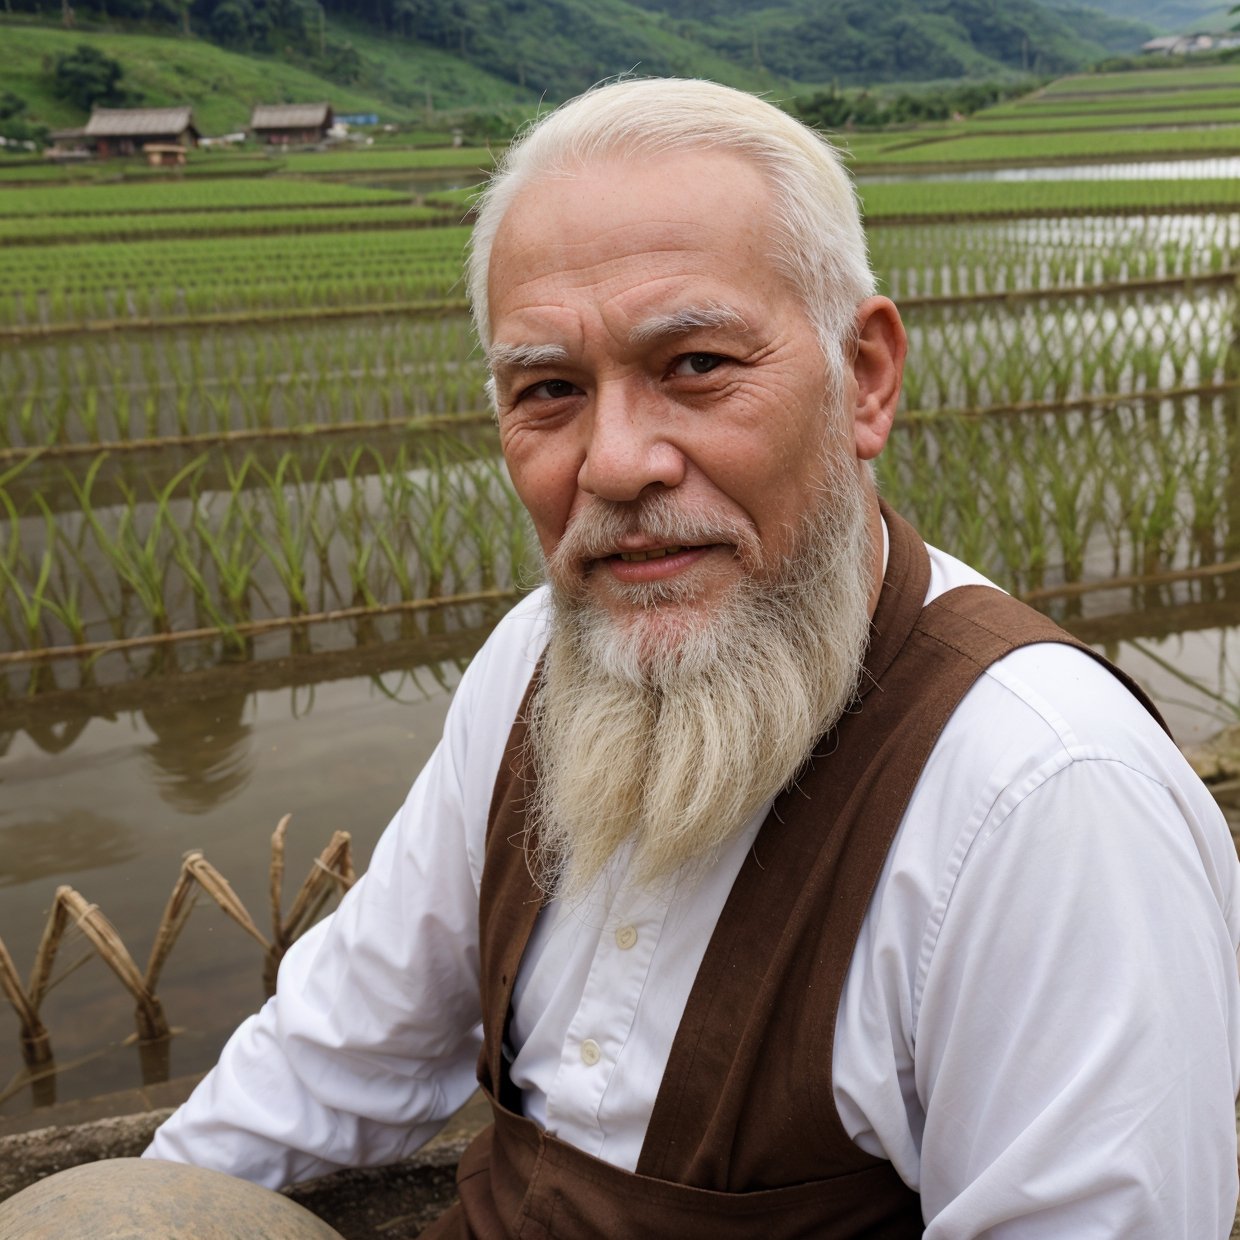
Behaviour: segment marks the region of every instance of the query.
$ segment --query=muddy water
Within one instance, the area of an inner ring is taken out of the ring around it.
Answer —
[[[223,668],[86,693],[46,694],[36,708],[0,708],[0,933],[23,975],[28,972],[55,888],[66,882],[105,911],[141,969],[185,851],[197,847],[224,874],[264,932],[271,925],[267,891],[270,834],[281,815],[291,812],[285,884],[285,907],[333,830],[350,831],[358,871],[438,737],[451,691],[494,618],[475,615],[454,634],[365,651],[269,660],[260,668]],[[33,1105],[127,1088],[152,1078],[198,1071],[210,1065],[231,1028],[263,1001],[263,950],[201,896],[158,987],[169,1021],[177,1030],[165,1062],[146,1063],[126,1040],[133,1031],[132,1002],[79,936],[67,938],[58,957],[58,975],[89,959],[52,991],[43,1010],[60,1070],[53,1079],[22,1086],[16,1019],[0,1005],[0,1096],[0,1114],[19,1113]]]
[[[440,636],[352,651],[269,658],[261,664],[191,671],[95,690],[45,693],[37,706],[0,708],[0,932],[23,974],[29,968],[55,887],[66,882],[105,910],[141,968],[184,852],[201,847],[266,931],[269,836],[280,815],[291,812],[285,905],[318,851],[337,828],[351,832],[358,870],[436,741],[452,690],[495,616],[473,614]],[[116,1090],[207,1068],[234,1025],[263,1001],[263,951],[202,896],[165,971],[159,994],[176,1035],[162,1054],[147,1058],[126,1041],[133,1032],[132,1004],[112,976],[93,958],[54,989],[44,1008],[60,1071],[39,1083],[22,1083],[16,1019],[0,1015],[0,1114],[20,1114],[35,1105]],[[1208,601],[1199,586],[1145,593],[1103,592],[1067,623],[1147,684],[1183,743],[1195,744],[1240,719],[1240,589],[1221,578]],[[89,954],[77,937],[62,947],[58,974]]]

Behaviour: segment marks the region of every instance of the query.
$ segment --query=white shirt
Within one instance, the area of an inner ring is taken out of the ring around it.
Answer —
[[[865,1150],[888,1159],[922,1198],[929,1240],[1123,1237],[1127,1240],[1206,1240],[1229,1235],[1236,1201],[1235,1097],[1240,1083],[1240,864],[1221,813],[1174,746],[1112,676],[1081,652],[1042,644],[1016,651],[986,671],[953,715],[922,773],[864,921],[842,994],[833,1061],[835,1101],[848,1133]],[[147,1154],[227,1171],[274,1187],[348,1165],[392,1162],[421,1146],[474,1090],[479,1028],[477,905],[488,803],[512,719],[546,638],[545,597],[531,595],[503,620],[460,682],[440,744],[376,848],[369,870],[333,915],[292,947],[281,969],[278,995],[234,1034],[215,1069],[157,1135]],[[566,1141],[621,1167],[634,1169],[683,1006],[726,896],[764,815],[762,811],[686,893],[654,896],[625,884],[621,857],[593,899],[572,909],[554,903],[540,916],[514,994],[512,1080],[522,1088],[526,1114]],[[983,578],[933,548],[930,597]]]

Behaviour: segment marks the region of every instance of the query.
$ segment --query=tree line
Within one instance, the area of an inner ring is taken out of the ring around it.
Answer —
[[[448,51],[530,92],[562,99],[604,77],[634,69],[649,74],[703,74],[753,88],[836,81],[846,85],[991,75],[1003,71],[1057,73],[1076,68],[1147,33],[1141,25],[1078,9],[1070,13],[1030,0],[768,0],[758,9],[756,0],[5,0],[11,11],[43,12],[48,19],[68,23],[80,19],[127,28],[179,30],[235,50],[298,58],[329,78],[347,84],[358,79],[363,65],[348,43],[333,36],[329,18],[347,19],[380,33]]]

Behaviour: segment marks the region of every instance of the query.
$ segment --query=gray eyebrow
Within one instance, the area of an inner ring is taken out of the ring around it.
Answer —
[[[511,345],[497,343],[491,345],[487,352],[488,365],[493,371],[499,367],[531,368],[543,365],[562,363],[568,360],[568,351],[564,346],[552,344],[524,345]]]
[[[634,326],[628,335],[632,344],[644,344],[662,337],[683,335],[700,328],[736,328],[747,330],[749,325],[738,312],[727,306],[715,302],[698,306],[688,306],[666,314],[653,315]]]

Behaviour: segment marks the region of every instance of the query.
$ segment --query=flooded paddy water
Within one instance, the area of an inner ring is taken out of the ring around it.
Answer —
[[[532,538],[506,479],[485,410],[484,375],[464,317],[361,313],[332,322],[260,323],[136,332],[76,330],[73,306],[117,306],[115,290],[100,284],[78,298],[25,294],[20,315],[68,316],[62,336],[0,340],[0,938],[25,977],[58,884],[69,884],[106,914],[141,970],[186,850],[200,847],[266,933],[270,834],[289,812],[285,905],[334,830],[348,830],[358,871],[436,739],[455,682],[504,606],[535,578]],[[1144,681],[1184,744],[1199,745],[1240,720],[1240,414],[1235,267],[1240,215],[1187,213],[874,228],[872,252],[885,288],[905,304],[912,348],[902,420],[878,466],[883,491],[928,537],[1040,606]],[[133,1046],[133,1001],[77,934],[62,946],[43,1012],[56,1063],[28,1073],[14,1022],[0,1015],[0,1115],[205,1069],[230,1029],[264,998],[264,948],[201,894],[161,977],[158,992],[175,1037],[150,1047]],[[221,307],[253,304],[221,285],[202,295]],[[428,298],[453,287],[437,254]]]
[[[941,171],[928,170],[895,174],[862,172],[857,178],[860,183],[880,183],[954,181],[991,181],[1006,182],[1128,180],[1140,179],[1163,180],[1233,178],[1240,176],[1240,156],[1217,156],[1205,158],[1152,159],[1137,161],[1116,160],[1107,162],[1034,165],[1023,167],[968,168],[959,166]]]
[[[224,874],[260,926],[266,929],[269,840],[280,816],[290,812],[285,907],[317,854],[336,829],[350,832],[358,870],[435,743],[452,688],[496,616],[476,607],[444,618],[440,633],[400,637],[360,650],[337,634],[321,631],[309,648],[290,655],[287,634],[271,640],[262,660],[222,668],[170,670],[97,691],[44,691],[37,700],[0,706],[0,904],[5,942],[24,973],[32,961],[56,884],[69,883],[104,911],[141,967],[186,850],[197,847]],[[39,1082],[4,1088],[24,1075],[15,1036],[0,1039],[0,1114],[206,1069],[233,1026],[264,999],[264,951],[209,901],[201,897],[164,971],[158,993],[176,1034],[154,1061],[131,1044],[134,1004],[80,938],[61,947],[56,972],[65,974],[85,953],[89,962],[52,991],[43,1010],[60,1072]]]

